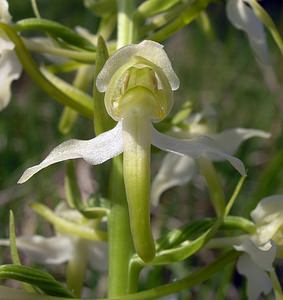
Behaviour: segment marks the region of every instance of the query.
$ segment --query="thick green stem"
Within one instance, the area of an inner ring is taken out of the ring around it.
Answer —
[[[134,24],[133,23],[133,12],[135,8],[135,0],[117,0],[118,14],[118,33],[117,46],[118,50],[121,47],[132,43],[133,39]]]
[[[124,142],[123,168],[126,191],[128,201],[129,209],[131,230],[135,249],[139,256],[146,262],[151,261],[155,255],[155,247],[150,224],[150,205],[149,201],[150,185],[150,160],[151,138],[151,123],[149,117],[144,115],[138,110],[137,112],[131,111],[123,120],[123,144]]]
[[[108,229],[109,253],[109,266],[108,289],[108,296],[111,297],[125,295],[129,293],[129,264],[133,249],[131,236],[128,206],[125,192],[121,157],[113,158],[112,172],[110,180],[110,190],[111,210],[109,217]],[[119,48],[132,42],[132,38],[133,24],[132,17],[135,4],[135,0],[117,0],[118,12],[118,16],[117,23],[118,27],[117,48]]]
[[[113,159],[112,173],[110,179],[110,193],[109,197],[111,202],[111,211],[109,217],[108,231],[109,251],[109,266],[108,289],[108,297],[122,296],[128,293],[129,271],[128,273],[129,265],[129,261],[132,254],[132,244],[129,220],[128,207],[124,187],[121,156]]]

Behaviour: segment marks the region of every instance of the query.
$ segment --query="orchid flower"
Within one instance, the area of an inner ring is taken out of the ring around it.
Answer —
[[[0,111],[4,109],[8,104],[10,100],[11,96],[11,85],[12,81],[18,79],[21,74],[22,68],[14,51],[14,44],[9,40],[5,36],[3,31],[0,36],[0,83],[1,81],[0,88]],[[0,0],[0,22],[6,23],[10,23],[11,19],[11,15],[9,13],[7,0]]]
[[[201,156],[219,160],[226,159],[243,175],[245,171],[243,163],[238,159],[224,152],[211,137],[199,137],[188,140],[180,140],[158,132],[153,126],[151,122],[159,122],[167,116],[173,104],[172,91],[178,89],[179,81],[164,50],[162,45],[155,42],[146,40],[136,45],[128,45],[115,52],[108,60],[98,75],[96,83],[98,90],[105,93],[105,104],[108,114],[118,122],[114,128],[90,140],[69,140],[56,147],[41,163],[26,170],[18,182],[23,183],[41,170],[52,164],[70,159],[82,158],[90,164],[95,165],[102,163],[118,155],[123,152],[123,171],[130,218],[130,224],[135,248],[139,256],[145,261],[149,261],[155,256],[155,247],[150,225],[150,205],[149,201],[150,187],[150,148],[151,144],[163,150],[182,155],[188,155],[193,158],[197,158]]]
[[[276,255],[276,247],[273,243],[269,242],[261,246],[257,245],[249,237],[240,245],[236,245],[235,248],[236,250],[246,252],[239,257],[237,264],[237,269],[239,273],[247,278],[247,292],[249,300],[257,300],[262,293],[266,295],[271,292],[272,288],[272,282],[269,276],[268,272],[272,272],[273,268],[272,264],[275,259]]]
[[[248,291],[249,299],[258,299],[261,293],[267,294],[271,291],[272,285],[272,281],[268,273],[269,272],[273,272],[272,264],[277,254],[282,255],[282,253],[277,253],[277,249],[282,252],[283,246],[283,195],[274,195],[262,199],[251,213],[251,217],[256,226],[256,233],[250,237],[249,237],[240,245],[234,247],[238,250],[246,252],[247,253],[240,257],[237,266],[239,272],[248,278]]]
[[[256,225],[257,231],[255,239],[258,244],[263,244],[270,240],[273,240],[280,250],[283,251],[283,195],[274,195],[265,198],[260,201],[256,207],[251,213],[251,216]]]
[[[164,191],[176,186],[181,186],[189,182],[194,177],[197,172],[197,165],[194,160],[194,159],[189,156],[180,156],[173,153],[167,153],[161,164],[161,166],[153,180],[151,191],[151,200],[154,205],[158,205],[160,197]],[[223,149],[228,155],[233,155],[244,141],[250,138],[257,137],[266,138],[271,137],[269,133],[260,130],[241,128],[236,128],[232,129],[229,129],[217,134],[207,134],[207,136],[213,139],[219,148]],[[189,126],[190,130],[187,132],[182,130],[182,135],[188,137],[192,136],[197,136],[200,134],[194,129],[195,125],[199,131],[200,124],[196,123]],[[211,161],[219,161],[221,158],[210,157]],[[180,135],[180,131],[175,133]],[[205,130],[202,126],[202,131],[206,131]]]
[[[264,29],[262,24],[259,20],[255,14],[253,10],[249,5],[251,0],[228,0],[226,8],[228,18],[233,25],[237,28],[244,31],[248,36],[249,42],[252,49],[256,57],[259,61],[265,65],[270,65],[270,60]]]
[[[84,257],[89,264],[98,271],[107,271],[107,243],[101,240],[92,240],[73,235],[71,233],[67,234],[59,230],[55,223],[56,235],[48,238],[38,235],[21,236],[16,238],[16,242],[17,248],[21,251],[34,262],[41,264],[52,265],[59,265],[73,260],[79,250],[81,256],[84,252]],[[92,227],[92,223],[87,221],[77,210],[68,208],[64,203],[60,203],[56,208],[54,214],[56,217],[78,225],[84,224],[85,227]],[[10,246],[10,239],[0,239],[0,246]]]

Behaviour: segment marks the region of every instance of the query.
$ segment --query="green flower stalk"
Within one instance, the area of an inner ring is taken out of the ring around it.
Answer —
[[[155,42],[146,40],[136,45],[129,45],[121,48],[110,57],[97,77],[96,84],[99,91],[105,93],[105,104],[108,114],[119,123],[112,129],[107,131],[88,141],[76,140],[69,140],[56,147],[40,164],[26,170],[18,182],[23,183],[43,168],[60,161],[71,159],[81,158],[93,165],[99,164],[124,152],[123,171],[130,218],[130,225],[135,249],[140,258],[146,262],[151,261],[155,255],[155,247],[150,225],[150,205],[149,201],[150,179],[150,148],[151,144],[163,150],[182,155],[188,155],[194,159],[203,156],[219,160],[226,159],[244,176],[245,168],[240,160],[224,152],[212,138],[202,136],[188,140],[180,140],[160,133],[153,127],[152,122],[159,122],[167,116],[171,109],[173,102],[172,91],[179,87],[179,81],[164,50],[162,45]]]

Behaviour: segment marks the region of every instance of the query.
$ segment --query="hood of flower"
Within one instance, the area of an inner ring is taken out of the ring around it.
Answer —
[[[268,240],[273,240],[278,247],[283,247],[283,195],[272,195],[274,196],[267,197],[261,200],[256,207],[251,213],[251,216],[257,227],[257,238],[260,243],[264,243]]]
[[[153,121],[159,121],[165,117],[170,111],[173,103],[172,96],[172,90],[179,88],[179,80],[173,70],[168,57],[164,50],[162,45],[152,41],[144,41],[139,44],[126,46],[115,52],[106,63],[101,71],[98,75],[96,83],[98,90],[102,92],[106,92],[105,97],[105,105],[108,113],[114,120],[119,121],[123,116],[123,106],[120,101],[125,95],[129,91],[133,92],[133,89],[139,87],[135,96],[140,97],[139,94],[143,94],[143,92],[149,92],[149,94],[141,95],[147,98],[152,98],[152,102],[156,102],[153,109],[152,118]]]

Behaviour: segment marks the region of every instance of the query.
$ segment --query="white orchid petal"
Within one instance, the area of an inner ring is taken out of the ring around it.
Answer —
[[[270,134],[264,131],[253,129],[240,128],[237,128],[233,129],[229,129],[217,134],[212,134],[207,136],[211,137],[216,143],[222,149],[228,154],[233,155],[237,150],[241,144],[243,142],[248,139],[255,137],[268,138],[270,138]]]
[[[98,241],[90,241],[88,244],[88,249],[89,261],[91,265],[94,269],[98,271],[105,272],[108,270],[108,248],[107,243]]]
[[[18,237],[16,240],[17,248],[22,251],[30,258],[35,262],[45,264],[61,264],[71,259],[73,252],[73,246],[71,239],[66,236],[58,236],[47,238],[40,236],[36,235],[34,236]],[[10,244],[9,240],[0,240],[0,246],[9,246]]]
[[[23,183],[33,176],[33,175],[50,165],[54,164],[58,162],[67,160],[72,159],[82,158],[87,162],[92,165],[100,164],[118,155],[123,152],[122,133],[122,128],[121,123],[118,123],[115,128],[103,133],[96,137],[90,140],[75,140],[75,139],[64,142],[52,150],[50,154],[39,164],[26,170],[17,183]]]
[[[151,200],[153,205],[157,206],[161,195],[164,191],[172,187],[176,186],[180,186],[185,184],[191,180],[194,175],[196,171],[196,165],[193,159],[188,156],[183,156],[177,155],[173,153],[168,153],[164,158],[161,164],[161,167],[158,172],[153,181],[151,189]]]
[[[243,254],[245,255],[240,256],[237,263],[237,269],[240,274],[245,276],[247,279],[247,289],[248,299],[251,300],[258,300],[259,297],[262,293],[266,295],[272,290],[272,282],[266,272],[261,269],[258,265],[253,262],[248,254]]]
[[[251,212],[251,216],[252,218],[255,223],[260,224],[274,220],[274,214],[282,213],[283,211],[283,195],[275,195],[264,198],[257,205],[255,209]]]
[[[246,32],[248,36],[250,44],[256,56],[262,63],[266,64],[270,64],[270,59],[268,50],[266,40],[264,29],[262,23],[258,19],[253,11],[248,5],[249,1],[239,0],[228,0],[226,8],[228,18],[233,25],[237,28]]]
[[[17,79],[19,78],[21,74],[22,68],[14,51],[10,51],[6,50],[8,51],[4,51],[1,53],[0,64],[0,111],[6,107],[10,100],[11,96],[11,85],[12,81]],[[7,45],[2,45],[3,47],[7,46],[8,47]],[[1,48],[1,44],[0,42],[0,46]]]
[[[179,85],[179,80],[174,71],[166,53],[163,49],[163,45],[153,41],[146,40],[136,45],[129,45],[121,48],[113,54],[113,56],[108,59],[100,73],[98,74],[96,83],[97,87],[100,92],[105,92],[108,85],[112,77],[117,70],[124,65],[128,64],[131,59],[138,56],[143,57],[162,69],[162,70],[168,79],[171,86],[172,90],[178,89]],[[135,62],[133,60],[133,65]]]
[[[9,8],[8,1],[6,0],[1,0],[0,3],[0,22],[6,23],[10,23],[11,21],[11,16],[9,12]]]
[[[272,265],[274,260],[275,260],[277,250],[275,245],[273,243],[269,242],[267,244],[258,246],[251,239],[247,239],[239,245],[235,245],[234,247],[236,250],[246,252],[251,258],[255,264],[263,270],[266,271],[271,271],[273,267]]]
[[[1,58],[3,54],[6,51],[10,51],[14,50],[15,46],[11,41],[5,38],[2,38],[1,36],[0,41],[0,48]]]
[[[279,244],[283,244],[282,239],[283,218],[283,195],[272,195],[274,196],[267,197],[261,200],[256,207],[251,213],[251,217],[257,226],[257,236],[258,242],[263,243],[271,239],[272,239]]]
[[[224,160],[228,160],[233,167],[243,176],[246,174],[244,165],[240,160],[224,152],[216,143],[213,139],[204,136],[191,139],[187,140],[181,140],[159,133],[152,125],[152,144],[157,147],[163,150],[181,155],[187,155],[193,158],[197,158],[203,156],[215,161]]]

